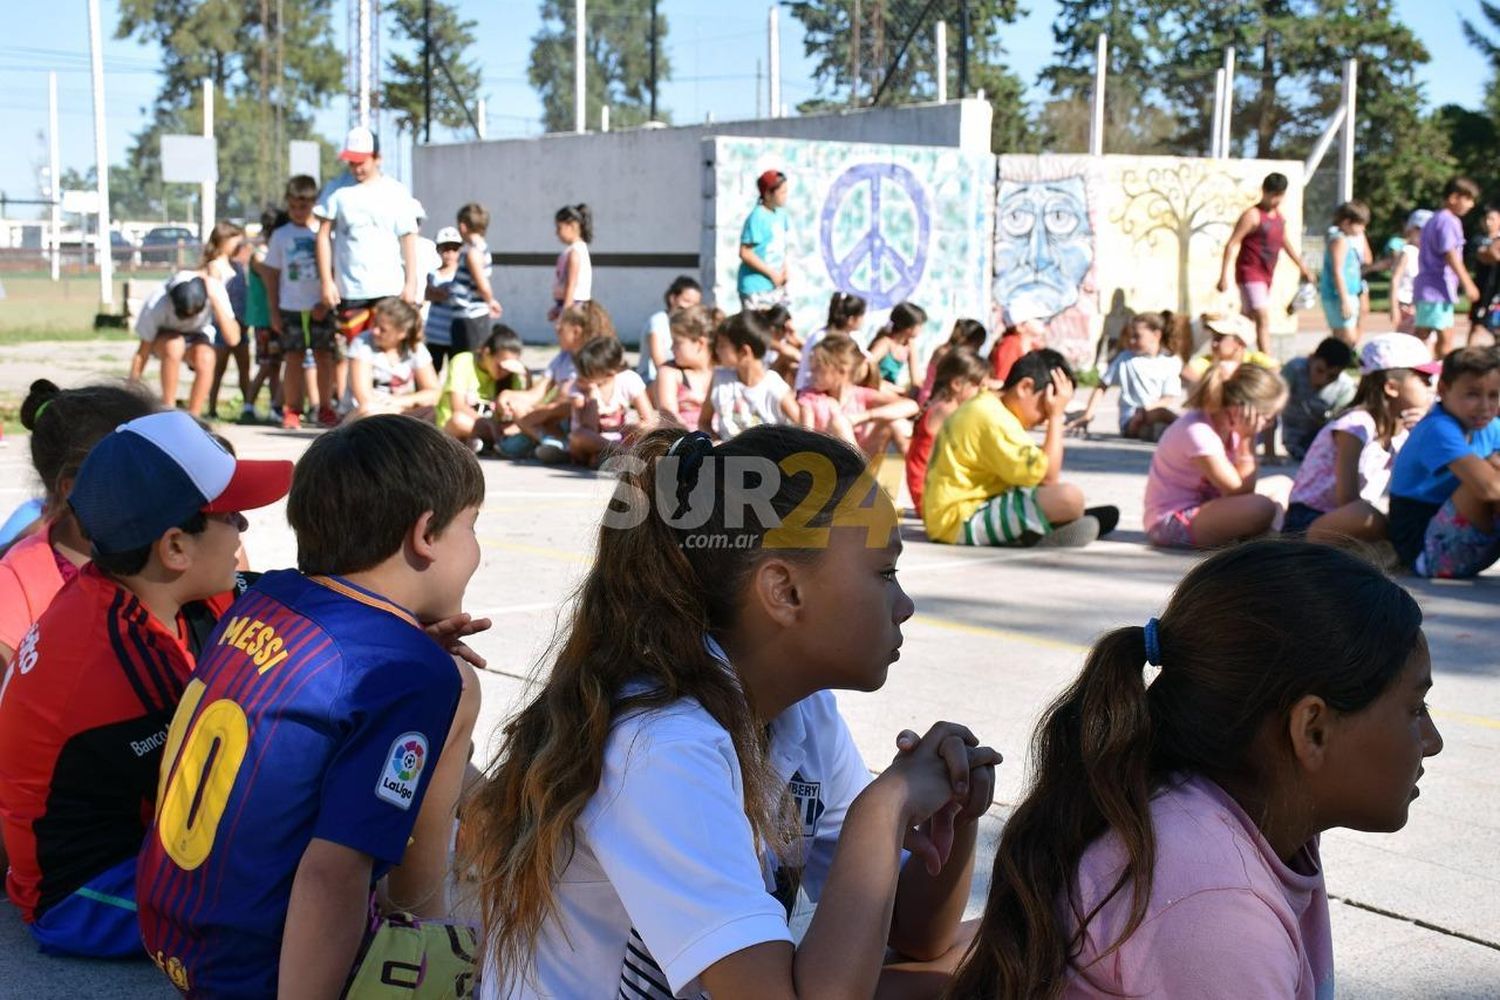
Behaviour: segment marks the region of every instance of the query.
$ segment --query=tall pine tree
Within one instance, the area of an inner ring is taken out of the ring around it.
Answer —
[[[590,128],[597,127],[602,106],[609,104],[612,124],[623,126],[640,125],[649,119],[650,103],[652,0],[613,0],[605,5],[589,4],[586,10],[585,41],[585,119]],[[543,104],[543,125],[549,131],[566,131],[574,128],[574,45],[573,4],[564,0],[543,0],[541,7],[542,27],[534,37],[528,75]],[[658,13],[656,20],[657,59],[656,68],[658,87],[670,77],[671,67],[664,48],[668,27],[666,15]],[[670,122],[670,114],[658,105],[657,119]]]
[[[383,108],[395,113],[402,130],[418,135],[423,133],[427,81],[424,56],[425,8],[430,2],[432,47],[431,92],[433,125],[469,129],[471,115],[477,114],[477,99],[481,94],[482,78],[479,66],[466,57],[474,39],[475,21],[461,18],[455,5],[437,0],[389,0],[384,10],[395,19],[395,30],[386,34],[408,40],[405,46],[388,54],[383,83]]]

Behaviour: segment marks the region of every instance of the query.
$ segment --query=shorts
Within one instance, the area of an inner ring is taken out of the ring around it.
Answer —
[[[1242,305],[1242,309],[1245,313],[1250,314],[1269,306],[1269,284],[1265,282],[1252,281],[1242,283],[1238,285]]]
[[[283,352],[282,342],[281,338],[273,336],[273,331],[267,327],[258,327],[253,330],[255,348],[254,357],[256,365],[271,364],[276,363],[281,359]]]
[[[314,317],[311,311],[283,311],[279,312],[283,324],[279,348],[286,353],[300,353],[305,351],[328,352],[333,351],[335,327],[331,316],[326,314],[321,320]]]
[[[1146,534],[1151,544],[1164,548],[1197,548],[1192,529],[1192,524],[1201,510],[1201,506],[1195,506],[1188,509],[1172,512],[1164,516],[1154,524],[1147,527]]]
[[[334,323],[338,337],[336,342],[345,347],[360,335],[373,327],[373,308],[381,299],[365,299],[363,300],[345,300],[334,310]]]
[[[1037,487],[1014,487],[985,501],[964,523],[957,541],[962,544],[976,546],[1005,546],[1022,544],[1024,535],[1040,536],[1051,533],[1054,529],[1043,513],[1036,498]]]
[[[1445,330],[1454,326],[1455,318],[1455,308],[1453,303],[1441,302],[1418,302],[1415,306],[1414,325],[1416,329]]]
[[[1326,321],[1330,329],[1350,329],[1357,326],[1360,316],[1361,300],[1359,294],[1351,295],[1354,308],[1352,316],[1345,318],[1342,313],[1342,302],[1337,298],[1321,297],[1321,303]]]
[[[137,858],[131,857],[92,879],[71,894],[51,906],[28,927],[43,954],[106,958],[140,957],[143,952],[135,896]]]
[[[451,324],[449,354],[455,354],[477,350],[489,337],[494,320],[487,314],[476,317],[455,317]]]
[[[1459,579],[1474,577],[1500,559],[1500,533],[1482,533],[1456,510],[1450,498],[1430,520],[1425,532],[1422,550],[1412,568],[1417,575],[1430,578]]]
[[[743,309],[752,310],[760,310],[769,308],[776,305],[789,305],[789,300],[784,285],[783,287],[755,292],[740,292],[739,297]]]
[[[1284,517],[1282,529],[1282,533],[1286,535],[1304,535],[1311,524],[1326,513],[1301,502],[1295,502],[1290,504]]]

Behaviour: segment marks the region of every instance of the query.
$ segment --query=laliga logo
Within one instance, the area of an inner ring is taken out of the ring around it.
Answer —
[[[375,789],[376,797],[403,809],[409,808],[415,797],[428,750],[426,738],[420,732],[408,732],[397,737],[392,744]]]
[[[397,778],[402,781],[413,781],[421,771],[425,749],[417,740],[410,740],[397,748],[392,760],[392,766]]]

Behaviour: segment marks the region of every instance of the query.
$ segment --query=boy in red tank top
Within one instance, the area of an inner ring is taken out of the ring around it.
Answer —
[[[1263,180],[1261,200],[1241,214],[1225,247],[1220,279],[1217,288],[1220,293],[1227,293],[1232,261],[1235,281],[1239,289],[1242,312],[1256,323],[1257,349],[1270,353],[1270,313],[1269,291],[1280,255],[1284,252],[1301,273],[1302,281],[1311,282],[1314,278],[1294,248],[1285,242],[1285,221],[1279,209],[1288,188],[1288,179],[1281,173],[1271,173]]]

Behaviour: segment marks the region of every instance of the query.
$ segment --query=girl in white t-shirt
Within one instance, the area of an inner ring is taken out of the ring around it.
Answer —
[[[664,308],[651,315],[642,332],[637,370],[643,380],[649,385],[657,379],[659,370],[672,360],[671,318],[678,312],[698,305],[702,302],[701,285],[689,275],[679,275],[670,285],[664,295]]]
[[[665,427],[645,436],[628,459],[599,533],[596,555],[540,690],[508,725],[494,769],[466,805],[463,869],[476,872],[486,936],[482,997],[491,998],[696,997],[706,992],[717,1000],[874,995],[883,978],[918,972],[882,969],[888,946],[907,958],[954,961],[977,822],[991,797],[997,754],[952,722],[898,736],[896,761],[872,780],[834,699],[833,689],[875,690],[883,684],[914,606],[895,578],[901,545],[897,512],[866,471],[866,458],[836,439],[793,427],[759,426],[717,447],[703,434]],[[794,944],[787,915],[799,889],[819,904],[800,944]],[[767,476],[779,467],[812,471]],[[805,524],[795,512],[818,507]]]
[[[743,311],[727,319],[715,335],[715,355],[721,367],[714,373],[707,398],[700,413],[698,428],[726,441],[750,427],[767,424],[799,422],[800,410],[790,386],[776,373],[767,369],[763,361],[771,340],[770,331],[757,312]]]
[[[571,416],[568,450],[573,462],[594,467],[612,452],[629,443],[640,430],[653,424],[657,415],[640,374],[627,367],[622,344],[615,336],[601,336],[585,342],[575,354],[577,376],[570,394]]]
[[[1395,459],[1409,431],[1427,413],[1432,401],[1431,379],[1441,370],[1441,362],[1431,360],[1426,345],[1407,334],[1394,333],[1368,338],[1360,354],[1362,377],[1353,405],[1322,428],[1309,447],[1296,478],[1282,532],[1306,535],[1309,540],[1334,543],[1351,538],[1373,543],[1387,541],[1387,518],[1377,505],[1387,491]]]
[[[1407,592],[1364,559],[1329,546],[1260,540],[1220,552],[1190,570],[1159,619],[1115,630],[1099,639],[1078,678],[1052,705],[1037,727],[1031,784],[1002,832],[985,914],[976,942],[945,996],[1091,998],[1127,997],[1325,1000],[1336,995],[1329,904],[1319,853],[1320,834],[1334,828],[1391,833],[1405,826],[1425,761],[1444,746],[1424,701],[1434,676],[1419,606]]]
[[[556,262],[553,296],[554,304],[547,317],[555,323],[566,309],[585,305],[592,300],[592,270],[589,246],[593,235],[591,211],[585,203],[563,206],[555,215],[555,229],[557,238],[565,245]]]
[[[1156,440],[1175,419],[1183,392],[1182,379],[1183,362],[1176,354],[1170,314],[1145,313],[1134,316],[1121,333],[1121,351],[1111,362],[1090,395],[1085,411],[1069,422],[1071,431],[1086,432],[1099,402],[1111,386],[1119,386],[1118,427],[1120,435],[1127,438]]]
[[[431,422],[439,391],[439,384],[430,353],[422,339],[422,316],[414,306],[398,298],[388,297],[377,302],[373,308],[371,328],[351,342],[349,357],[351,365],[350,384],[355,406],[346,419],[352,420],[379,413],[404,413]]]

